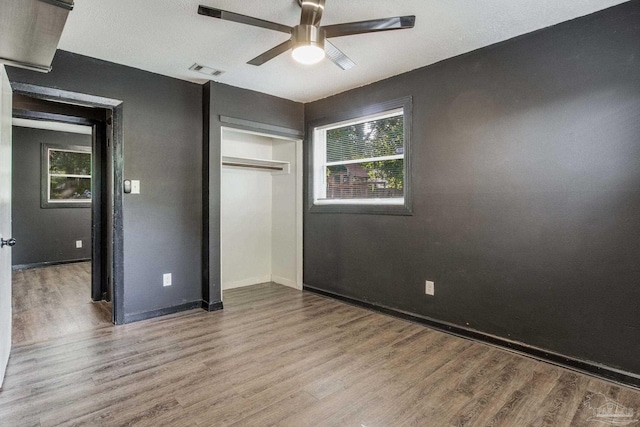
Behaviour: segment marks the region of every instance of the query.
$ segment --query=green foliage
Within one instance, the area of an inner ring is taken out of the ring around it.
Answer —
[[[403,116],[397,116],[388,118],[327,130],[327,161],[331,162],[353,160],[402,154],[404,141]],[[404,182],[404,159],[399,159],[381,161],[365,162],[360,164],[367,169],[370,179],[374,182],[386,182],[386,188],[402,189]]]
[[[393,160],[370,162],[363,163],[363,166],[368,169],[368,172],[371,179],[375,181],[386,181],[386,188],[392,188],[400,190],[403,189],[404,179],[404,170],[403,166],[404,162],[402,159]]]
[[[78,152],[49,149],[49,173],[53,175],[50,178],[50,197],[52,200],[79,199],[91,199],[91,152]],[[74,177],[69,175],[79,175],[88,177]]]
[[[55,176],[57,177],[51,177],[50,186],[51,184],[50,193],[50,198],[54,200],[81,199],[91,199],[91,178],[76,178]]]
[[[87,175],[91,175],[91,153],[87,152],[87,153],[64,151],[54,150],[53,149],[49,151],[49,167],[50,173],[55,174]]]

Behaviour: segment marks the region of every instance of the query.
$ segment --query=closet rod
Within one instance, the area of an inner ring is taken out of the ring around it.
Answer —
[[[226,162],[222,162],[222,165],[225,166],[243,167],[247,168],[262,169],[279,171],[283,171],[285,169],[281,167],[270,166],[254,165],[239,163]]]

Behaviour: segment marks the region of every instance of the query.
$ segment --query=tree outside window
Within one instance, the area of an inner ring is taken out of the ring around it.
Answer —
[[[406,98],[366,108],[367,113],[358,116],[357,112],[333,119],[324,119],[309,126],[312,137],[312,167],[310,181],[312,185],[311,212],[379,213],[402,214],[410,214],[408,175],[410,131],[411,99]]]
[[[43,144],[42,151],[42,207],[48,208],[59,207],[87,207],[91,205],[92,192],[91,185],[91,148],[80,146],[58,146]]]

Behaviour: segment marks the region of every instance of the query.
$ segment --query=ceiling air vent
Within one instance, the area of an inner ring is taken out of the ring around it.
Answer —
[[[215,69],[213,68],[194,63],[189,69],[190,70],[198,72],[205,75],[214,77],[219,76],[224,73],[224,71]]]

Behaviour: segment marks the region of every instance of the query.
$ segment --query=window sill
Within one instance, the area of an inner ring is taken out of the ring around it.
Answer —
[[[376,204],[354,203],[350,203],[346,201],[340,201],[340,203],[316,203],[311,205],[309,209],[309,213],[334,213],[357,214],[397,215],[410,216],[414,214],[408,205],[404,204]]]
[[[91,202],[49,202],[41,201],[41,208],[45,209],[66,208],[91,208],[92,204]]]
[[[385,199],[328,199],[316,200],[313,205],[349,205],[368,206],[370,205],[391,206],[395,205],[400,206],[404,206],[405,203],[403,198],[389,198]]]

